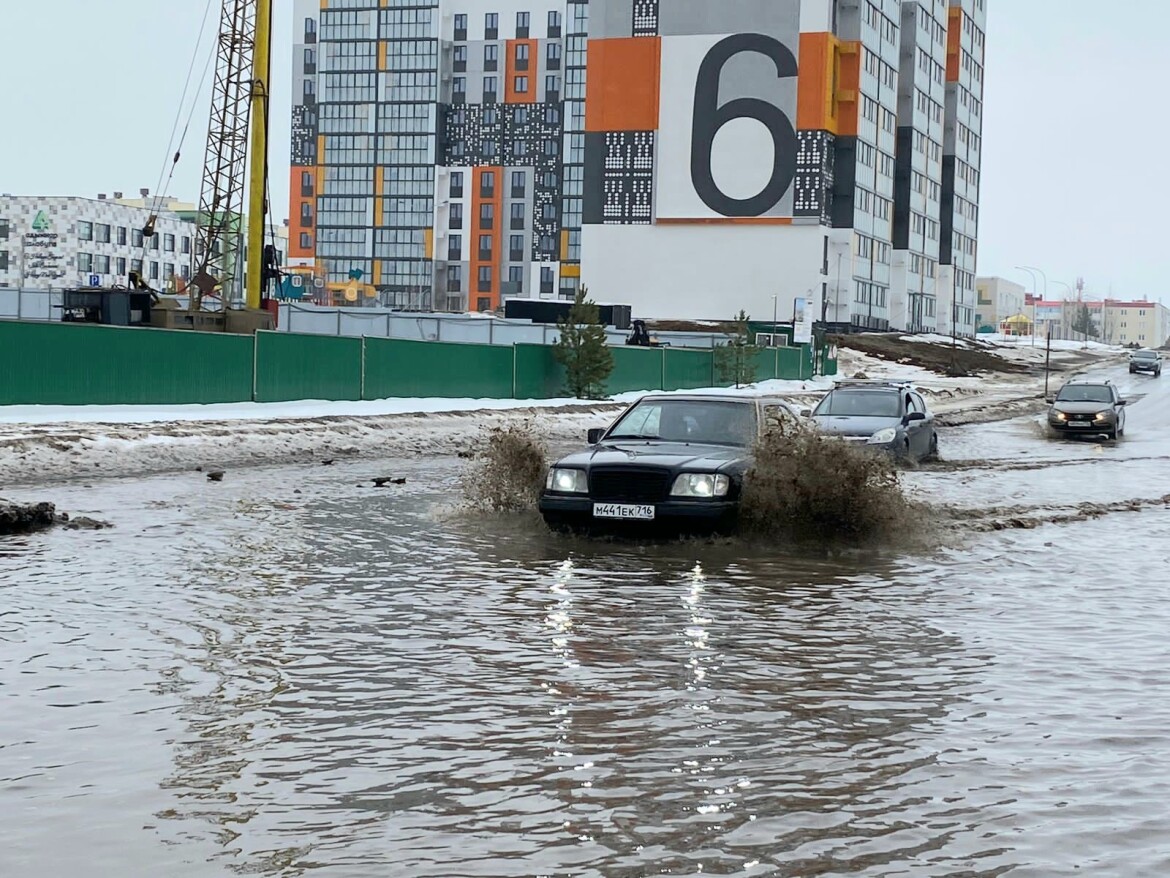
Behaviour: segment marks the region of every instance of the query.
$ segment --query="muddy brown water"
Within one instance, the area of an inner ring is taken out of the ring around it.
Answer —
[[[777,545],[599,543],[551,536],[530,520],[445,515],[460,477],[457,463],[416,460],[230,471],[220,485],[196,474],[54,487],[52,499],[67,511],[115,521],[113,532],[40,534],[0,545],[0,876],[178,876],[633,876],[723,874],[786,876],[1158,876],[1170,874],[1170,653],[1167,642],[1170,512],[1159,506],[1056,527],[986,534],[923,555],[795,553]],[[1160,495],[1166,464],[1135,406],[1129,446],[1044,445],[1035,471],[913,472],[912,490],[963,506],[1117,500]],[[974,443],[1002,461],[1032,453],[1035,439],[1022,422],[945,435],[955,456]],[[404,486],[357,487],[374,475],[406,476]]]

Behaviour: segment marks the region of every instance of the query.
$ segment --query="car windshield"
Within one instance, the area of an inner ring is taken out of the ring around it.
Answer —
[[[605,438],[614,440],[623,439],[656,440],[716,445],[748,446],[755,440],[757,433],[756,411],[754,403],[715,400],[653,399],[640,402],[627,412]]]
[[[1111,390],[1108,386],[1092,385],[1069,385],[1062,388],[1057,398],[1057,402],[1078,402],[1111,403],[1113,399]]]
[[[814,416],[897,418],[900,412],[900,397],[898,393],[889,391],[836,390],[829,393],[814,412]]]
[[[1139,351],[1134,353],[1134,358],[1147,359],[1155,359],[1157,356],[1156,352],[1150,351]]]

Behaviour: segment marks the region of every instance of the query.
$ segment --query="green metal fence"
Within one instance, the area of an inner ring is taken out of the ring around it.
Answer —
[[[567,395],[564,371],[550,346],[526,344],[502,346],[260,332],[252,336],[52,323],[0,321],[0,405],[31,404],[90,405],[167,405],[250,401],[269,402],[309,399],[348,400],[413,397],[550,399]],[[605,386],[608,394],[647,390],[681,390],[717,385],[714,350],[614,347],[614,370]],[[756,354],[754,380],[811,378],[814,373],[814,348],[809,346],[766,349]],[[826,345],[818,347],[816,362],[825,374],[836,374],[836,362]]]
[[[106,327],[80,324],[0,321],[0,405],[153,405],[223,403],[249,401],[253,398],[253,341],[250,337],[189,331]]]

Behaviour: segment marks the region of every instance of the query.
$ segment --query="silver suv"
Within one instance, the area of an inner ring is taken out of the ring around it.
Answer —
[[[1146,349],[1131,352],[1129,359],[1129,371],[1131,375],[1140,372],[1152,373],[1155,377],[1160,377],[1162,369],[1162,360],[1158,351]]]

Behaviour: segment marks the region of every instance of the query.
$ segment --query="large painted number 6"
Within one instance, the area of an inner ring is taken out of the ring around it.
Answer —
[[[774,61],[779,78],[797,77],[798,65],[790,49],[774,38],[761,34],[738,34],[726,38],[715,45],[705,57],[698,70],[692,124],[691,177],[697,194],[710,209],[726,217],[757,217],[774,207],[789,189],[793,182],[798,141],[792,122],[778,106],[756,98],[738,98],[719,106],[719,92],[724,67],[731,58],[741,53],[751,52],[764,55]],[[768,129],[773,139],[775,151],[772,173],[768,183],[757,195],[744,199],[732,198],[720,190],[714,179],[712,168],[713,140],[724,125],[737,118],[754,118]]]

